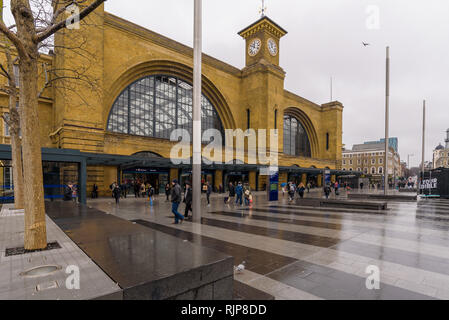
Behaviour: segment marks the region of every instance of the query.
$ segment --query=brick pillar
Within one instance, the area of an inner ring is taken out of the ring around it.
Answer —
[[[256,176],[257,172],[253,171],[250,171],[249,174],[249,183],[251,190],[256,190]]]
[[[174,180],[175,179],[179,179],[179,170],[176,168],[171,168],[170,171],[170,182]]]
[[[219,189],[220,184],[222,184],[224,189],[226,187],[223,184],[223,171],[221,170],[216,170],[215,173],[215,186],[218,191]]]
[[[286,172],[280,172],[279,177],[279,182],[280,184],[285,183],[289,182],[287,181],[288,179],[288,173]]]
[[[320,173],[317,177],[317,186],[319,187],[323,187],[323,175],[321,174]]]
[[[301,182],[305,185],[307,185],[307,179],[308,175],[306,174],[302,174],[302,181]]]

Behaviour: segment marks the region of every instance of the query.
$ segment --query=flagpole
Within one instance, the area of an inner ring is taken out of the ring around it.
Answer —
[[[390,86],[390,59],[389,46],[386,49],[386,95],[385,118],[385,157],[384,162],[385,160],[384,167],[384,195],[388,194],[389,181],[388,176],[388,172],[389,150],[389,108]]]
[[[197,223],[201,223],[201,166],[202,162],[201,137],[201,102],[202,74],[202,0],[194,0],[194,65],[193,88],[193,156],[192,173],[193,201],[192,205],[193,215],[193,221]]]
[[[421,185],[424,179],[425,167],[425,141],[426,121],[426,102],[424,99],[423,104],[423,118],[422,137],[422,155],[421,174]],[[418,194],[420,194],[420,184],[418,181]]]

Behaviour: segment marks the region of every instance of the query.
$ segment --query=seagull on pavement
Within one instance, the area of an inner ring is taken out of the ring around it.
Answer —
[[[244,260],[241,264],[235,267],[234,266],[235,272],[239,273],[243,273],[244,269],[245,271],[245,266],[246,262]]]

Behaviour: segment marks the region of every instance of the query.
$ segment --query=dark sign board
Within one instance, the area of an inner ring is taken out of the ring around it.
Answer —
[[[429,172],[425,172],[423,180],[419,185],[420,190],[420,194],[428,196],[440,196],[438,197],[449,199],[449,169],[445,168],[439,168],[441,169],[436,169]]]

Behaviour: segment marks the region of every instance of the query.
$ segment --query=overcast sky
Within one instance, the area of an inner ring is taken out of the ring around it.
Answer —
[[[415,154],[411,159],[411,165],[419,165],[421,157],[422,100],[426,98],[428,107],[426,160],[432,160],[432,151],[440,142],[444,143],[445,132],[449,125],[449,0],[266,0],[267,15],[289,32],[281,41],[280,52],[280,65],[287,72],[285,88],[319,104],[330,102],[330,76],[334,79],[334,99],[345,104],[343,142],[349,149],[354,144],[384,137],[385,83],[385,46],[391,46],[391,111],[390,136],[398,136],[401,159],[406,160],[408,154]],[[239,68],[244,68],[245,43],[236,33],[260,17],[261,0],[203,0],[204,28],[203,49],[205,53]],[[107,11],[187,45],[192,46],[193,0],[166,0],[162,1],[140,0],[108,0],[105,6]],[[375,20],[375,11],[367,8],[372,4],[379,8],[380,28],[368,28]],[[370,43],[368,47],[362,46],[362,41]]]

